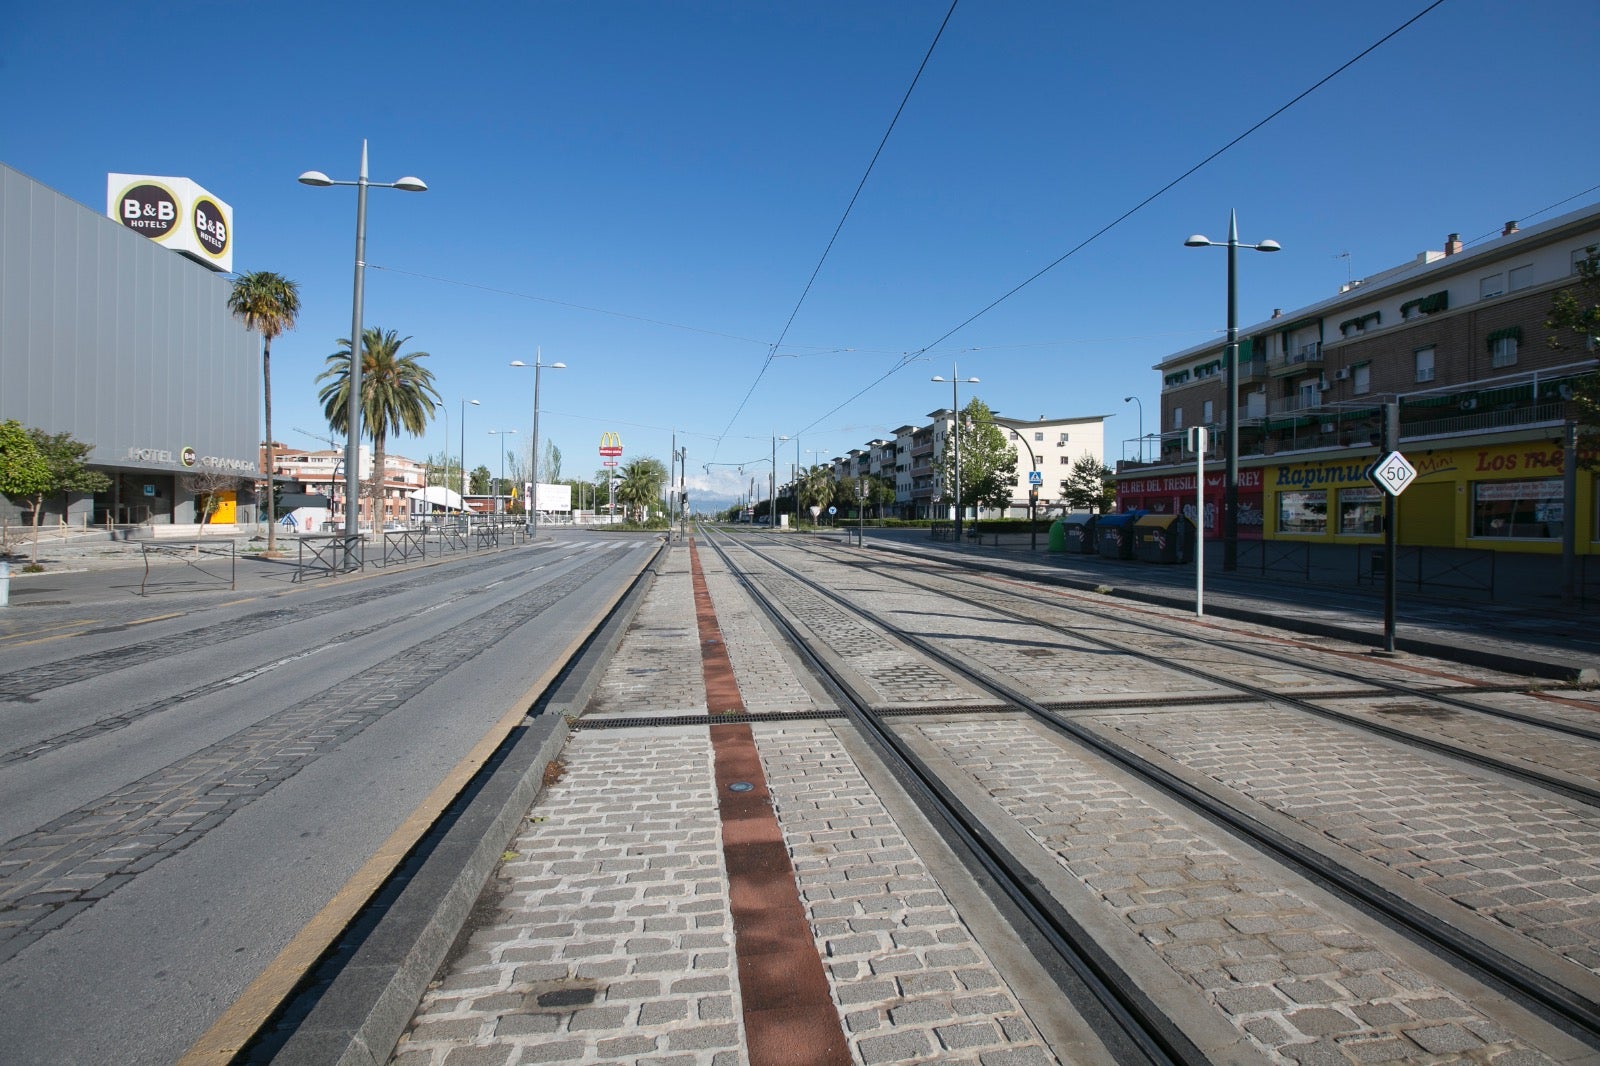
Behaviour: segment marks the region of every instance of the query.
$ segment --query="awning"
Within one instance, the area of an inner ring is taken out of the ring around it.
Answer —
[[[451,510],[463,510],[463,501],[461,495],[443,486],[427,486],[427,487],[409,492],[406,498],[422,501],[431,506],[436,506]]]

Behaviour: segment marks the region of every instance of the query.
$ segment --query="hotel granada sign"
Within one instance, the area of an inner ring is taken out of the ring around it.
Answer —
[[[232,208],[187,178],[109,173],[107,177],[107,215],[126,227],[183,254],[209,268],[222,273],[231,273],[233,264],[232,224]]]
[[[141,447],[129,447],[124,457],[124,461],[170,466],[178,465],[185,469],[195,469],[246,474],[254,474],[258,472],[256,467],[245,460],[214,456],[201,456],[193,447],[185,447],[175,453],[168,449]]]

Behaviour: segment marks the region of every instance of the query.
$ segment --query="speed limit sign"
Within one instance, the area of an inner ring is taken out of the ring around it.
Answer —
[[[1399,451],[1393,451],[1377,461],[1368,473],[1369,480],[1378,487],[1392,496],[1397,497],[1416,479],[1416,470]]]

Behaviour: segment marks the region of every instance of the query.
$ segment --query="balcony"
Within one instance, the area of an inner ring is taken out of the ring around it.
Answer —
[[[1322,343],[1318,341],[1301,345],[1280,359],[1271,361],[1268,368],[1271,376],[1285,376],[1311,369],[1321,368],[1324,360]]]

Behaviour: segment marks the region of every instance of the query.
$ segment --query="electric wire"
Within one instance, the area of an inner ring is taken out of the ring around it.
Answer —
[[[723,432],[723,436],[731,429],[766,373],[806,299],[853,209],[925,70],[960,0],[952,0],[950,5],[899,105],[882,137],[845,209],[776,341],[771,344],[765,359],[745,395],[740,401]]]

